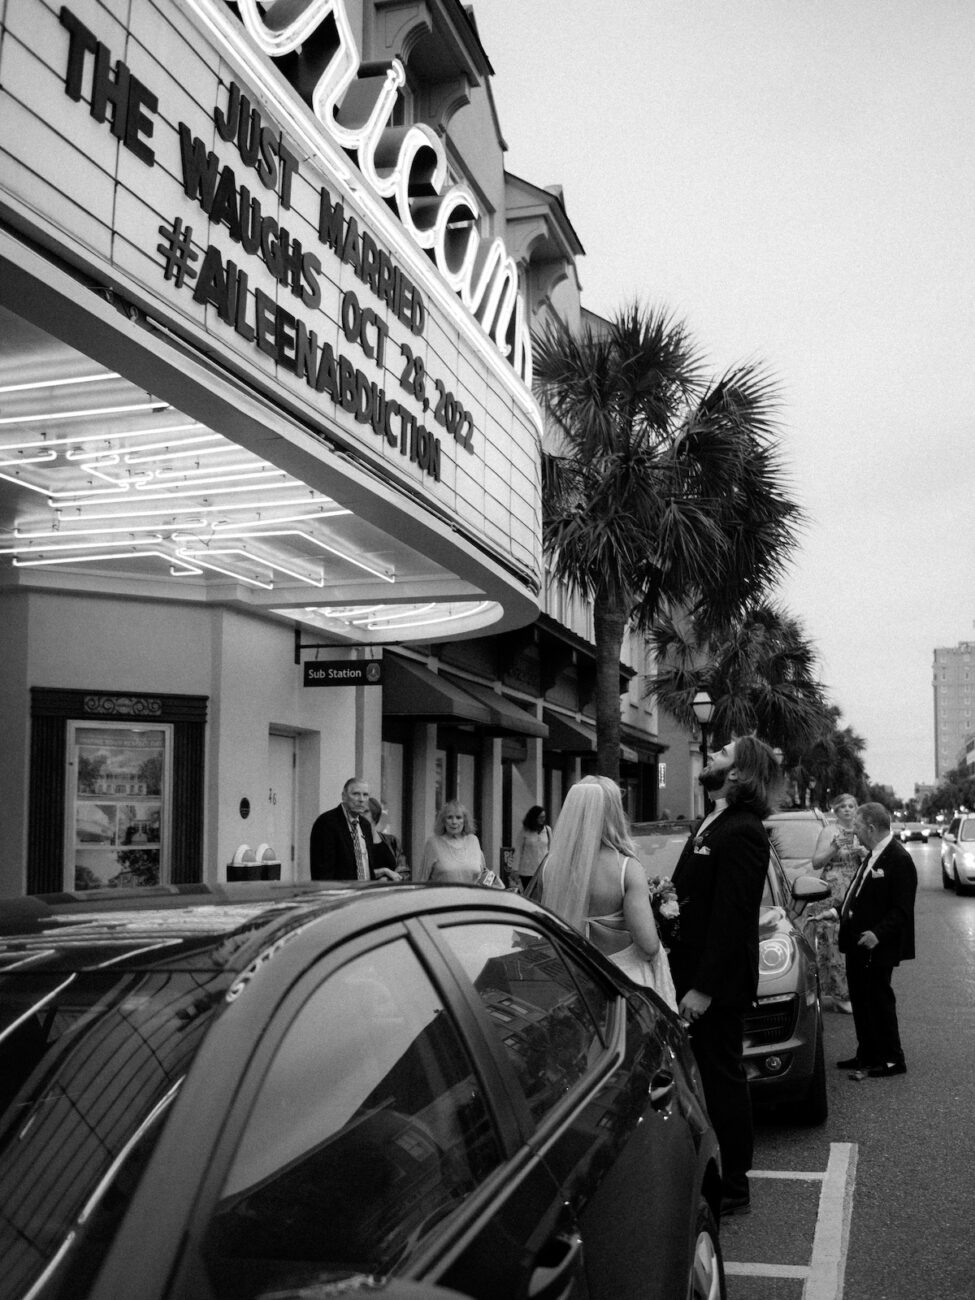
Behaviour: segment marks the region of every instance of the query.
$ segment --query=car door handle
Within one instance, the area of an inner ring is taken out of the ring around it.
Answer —
[[[654,1076],[650,1084],[649,1093],[651,1103],[654,1109],[661,1110],[667,1108],[673,1099],[676,1088],[676,1082],[672,1073],[668,1070],[660,1070]]]
[[[555,1300],[567,1292],[581,1264],[583,1238],[576,1232],[558,1233],[549,1239],[538,1254],[536,1266],[529,1280],[528,1291],[529,1300]]]

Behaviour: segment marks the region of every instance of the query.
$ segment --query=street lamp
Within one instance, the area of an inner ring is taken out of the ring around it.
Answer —
[[[708,733],[715,711],[715,705],[708,691],[702,689],[697,692],[692,702],[692,709],[700,727],[701,735],[700,751],[702,760],[702,768],[707,765],[708,754],[707,747]]]
[[[701,736],[700,750],[701,758],[701,767],[702,773],[707,766],[708,756],[707,745],[709,728],[715,711],[715,706],[709,693],[703,689],[697,692],[692,702],[692,708],[700,728]],[[705,816],[712,810],[713,804],[705,788],[703,792],[703,807]]]

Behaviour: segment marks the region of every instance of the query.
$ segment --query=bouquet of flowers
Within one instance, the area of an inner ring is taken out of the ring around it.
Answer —
[[[680,927],[680,909],[675,887],[670,877],[656,877],[649,880],[650,900],[655,922],[662,945],[668,952],[679,937]]]

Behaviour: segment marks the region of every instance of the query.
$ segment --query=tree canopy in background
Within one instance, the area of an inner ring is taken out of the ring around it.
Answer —
[[[534,387],[547,420],[543,468],[543,544],[552,575],[592,604],[596,653],[597,771],[619,778],[619,665],[624,635],[631,624],[645,630],[680,610],[701,630],[729,624],[772,590],[794,546],[802,512],[788,493],[777,437],[778,388],[763,367],[743,364],[709,381],[700,352],[685,325],[665,312],[633,304],[607,322],[587,315],[578,335],[555,318],[534,335]]]

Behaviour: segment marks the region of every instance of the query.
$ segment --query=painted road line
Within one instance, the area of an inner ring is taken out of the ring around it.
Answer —
[[[830,1149],[830,1155],[821,1196],[812,1256],[810,1276],[804,1291],[804,1300],[837,1300],[843,1293],[857,1158],[856,1143],[832,1143]]]
[[[815,1181],[824,1180],[827,1175],[825,1171],[821,1172],[784,1170],[753,1170],[749,1172],[749,1178],[777,1179],[788,1180]]]
[[[803,1300],[840,1300],[843,1293],[850,1216],[855,1179],[857,1149],[855,1144],[831,1143],[827,1171],[752,1170],[749,1178],[788,1179],[822,1183],[810,1265],[794,1265],[725,1261],[726,1275],[804,1280]]]

